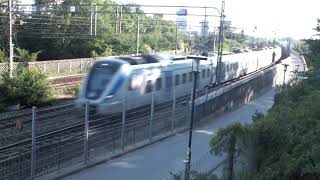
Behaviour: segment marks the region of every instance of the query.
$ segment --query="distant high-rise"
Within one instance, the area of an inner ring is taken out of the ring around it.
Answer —
[[[19,11],[23,11],[25,13],[29,14],[33,11],[36,11],[36,7],[34,6],[35,2],[34,0],[16,0],[18,1],[14,1],[13,4],[15,4],[19,6]]]
[[[165,16],[163,14],[159,13],[157,14],[152,15],[155,17],[163,18]]]
[[[180,10],[176,12],[177,16],[176,20],[177,22],[176,21],[179,31],[180,31],[184,33],[187,33],[189,31],[188,22],[188,16],[187,9],[180,9]]]
[[[209,26],[209,22],[207,20],[203,20],[201,23],[201,37],[207,37],[208,36]]]

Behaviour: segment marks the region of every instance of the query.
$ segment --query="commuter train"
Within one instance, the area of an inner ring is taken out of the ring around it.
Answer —
[[[168,101],[175,97],[177,98],[190,93],[193,85],[192,60],[184,56],[172,56],[156,54],[154,55],[146,55],[131,57],[111,57],[96,62],[84,80],[78,99],[76,100],[76,104],[81,108],[87,102],[96,108],[97,113],[106,114],[114,113],[122,111],[122,103],[125,96],[126,101],[126,109],[131,109],[146,105],[151,103],[153,93],[156,104]],[[266,50],[227,55],[223,56],[219,78],[221,83],[235,79],[242,76],[253,72],[272,64],[282,56],[286,52],[281,52],[281,48],[275,48]],[[216,74],[217,56],[209,56],[206,61],[200,61],[200,70],[197,87],[200,90],[211,84],[215,84],[217,81]]]

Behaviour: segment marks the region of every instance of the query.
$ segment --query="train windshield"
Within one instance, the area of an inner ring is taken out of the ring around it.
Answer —
[[[120,63],[109,61],[111,62],[99,62],[95,64],[90,73],[87,88],[87,98],[92,99],[98,99],[106,88],[109,83],[112,79],[115,73],[117,72],[121,65]]]

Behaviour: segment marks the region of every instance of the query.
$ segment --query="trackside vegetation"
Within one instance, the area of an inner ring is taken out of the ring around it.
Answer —
[[[139,15],[139,53],[149,53],[153,51],[158,52],[173,50],[178,46],[178,49],[186,51],[196,44],[202,43],[214,51],[214,43],[217,48],[217,37],[210,33],[208,37],[201,37],[198,33],[189,38],[189,34],[183,33],[176,29],[176,22],[167,20],[160,16],[148,16],[143,12],[142,8],[133,8],[129,6],[122,6],[122,15],[120,20],[118,15],[120,5],[113,0],[65,0],[60,3],[49,0],[34,0],[35,4],[45,7],[48,6],[48,10],[40,12],[26,13],[14,11],[14,16],[19,18],[13,26],[18,28],[14,33],[13,40],[16,48],[20,48],[25,49],[32,53],[38,53],[38,60],[43,60],[81,58],[116,55],[124,55],[136,53],[136,45],[138,17]],[[224,51],[230,51],[234,48],[244,48],[249,36],[245,35],[244,31],[237,33],[232,29],[227,28],[225,31],[225,38]],[[99,4],[98,11],[107,13],[100,13],[97,15],[98,21],[96,35],[90,35],[90,4]],[[4,33],[0,33],[0,62],[6,62],[8,56],[4,56],[4,50],[8,55],[8,39]],[[8,21],[5,2],[0,8],[0,26],[7,27]],[[80,8],[74,13],[67,10],[70,5]],[[256,39],[255,42],[262,45],[265,39]]]
[[[13,109],[19,109],[33,106],[34,105],[42,105],[48,103],[51,99],[52,95],[52,91],[51,86],[48,80],[46,75],[40,72],[28,68],[28,63],[32,61],[36,61],[39,52],[35,53],[30,53],[26,50],[22,49],[17,49],[17,58],[21,63],[18,65],[16,73],[13,77],[9,77],[9,73],[2,74],[0,86],[0,112],[4,111],[8,109],[8,107],[13,107]]]
[[[303,49],[308,50],[305,54],[310,71],[302,75],[308,78],[302,81],[297,79],[293,79],[282,92],[278,93],[275,97],[275,101],[273,106],[266,115],[258,113],[253,117],[253,123],[244,125],[238,123],[230,125],[224,129],[220,129],[215,137],[211,140],[211,152],[218,155],[226,154],[227,159],[223,179],[250,179],[254,180],[259,179],[290,179],[294,180],[299,179],[308,179],[313,180],[320,179],[320,78],[320,40],[307,40],[303,43],[308,47]],[[318,24],[316,29],[320,32],[319,19]],[[223,139],[223,143],[218,143]]]

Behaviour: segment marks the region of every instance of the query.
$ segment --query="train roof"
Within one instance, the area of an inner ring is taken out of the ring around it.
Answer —
[[[164,61],[174,61],[185,60],[188,58],[185,56],[179,55],[175,55],[157,54],[143,54],[145,55],[133,56],[126,56],[114,57],[117,59],[125,61],[132,65],[147,64],[154,63],[158,63]]]

